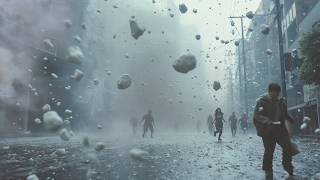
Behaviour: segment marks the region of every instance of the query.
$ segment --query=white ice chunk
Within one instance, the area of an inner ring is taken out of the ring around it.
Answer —
[[[78,46],[70,46],[68,49],[66,57],[67,61],[71,63],[77,64],[81,64],[84,57],[83,53],[80,47]]]
[[[83,78],[84,74],[83,72],[78,69],[76,69],[73,74],[72,76],[71,74],[71,78],[75,80],[75,81],[79,81]]]
[[[38,175],[32,174],[28,176],[27,176],[26,180],[38,180],[40,179],[36,176]]]
[[[51,110],[51,106],[49,104],[45,104],[42,108],[43,113],[47,112]]]
[[[57,112],[53,111],[47,111],[49,112],[44,113],[43,118],[44,125],[47,129],[52,130],[57,130],[63,125],[63,121],[61,117],[59,116]]]
[[[133,159],[138,160],[142,160],[146,159],[146,157],[148,154],[149,153],[145,151],[140,149],[134,148],[135,149],[131,149],[129,152],[130,157]]]

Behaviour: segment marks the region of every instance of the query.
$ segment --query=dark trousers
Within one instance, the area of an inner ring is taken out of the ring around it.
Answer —
[[[144,137],[146,132],[149,130],[147,129],[149,129],[151,133],[151,138],[153,135],[154,129],[152,124],[144,124],[143,127],[143,135],[142,136]]]
[[[268,134],[262,137],[263,142],[265,151],[264,150],[263,163],[263,168],[261,169],[268,171],[272,171],[272,166],[273,156],[276,144],[279,144],[282,148],[282,164],[284,168],[287,172],[292,172],[293,170],[292,160],[291,149],[291,144],[289,136],[287,131],[283,125],[270,125],[270,127],[268,127]]]
[[[231,128],[232,136],[235,136],[236,135],[237,127],[236,125],[231,125]]]
[[[219,136],[218,138],[220,141],[222,133],[223,129],[223,124],[217,124],[215,125],[216,127],[216,132],[215,130],[214,134],[219,133]]]

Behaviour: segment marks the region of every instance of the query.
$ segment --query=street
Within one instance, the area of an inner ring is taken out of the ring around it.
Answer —
[[[261,163],[263,151],[261,139],[254,134],[243,135],[242,132],[235,137],[231,137],[230,132],[227,131],[223,136],[223,140],[219,143],[216,138],[212,137],[205,133],[201,134],[170,133],[156,134],[154,138],[147,138],[127,136],[117,137],[89,137],[91,144],[89,148],[82,145],[82,136],[78,135],[70,141],[66,143],[55,137],[1,139],[0,144],[1,149],[0,160],[0,180],[15,180],[24,179],[30,174],[35,174],[41,179],[75,179],[79,180],[96,179],[135,179],[139,180],[160,179],[251,179],[264,179],[264,175],[261,169]],[[297,143],[301,151],[299,155],[295,156],[294,160],[296,179],[308,179],[320,171],[320,160],[319,143],[316,139],[296,138]],[[281,152],[279,146],[277,146],[274,161],[274,169],[275,179],[285,179],[287,176],[281,165]],[[131,149],[136,149],[148,152],[140,157],[130,155]],[[95,142],[105,142],[105,148],[100,151],[94,150]],[[65,147],[65,152],[57,150]]]

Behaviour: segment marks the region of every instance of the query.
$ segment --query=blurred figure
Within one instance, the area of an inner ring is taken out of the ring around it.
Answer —
[[[293,123],[293,119],[291,117],[288,113],[287,105],[285,99],[278,97],[280,96],[281,88],[279,84],[271,83],[268,88],[268,94],[260,98],[257,102],[254,113],[254,118],[253,118],[257,133],[262,139],[264,147],[263,166],[262,168],[265,172],[266,179],[273,179],[273,164],[272,166],[273,156],[276,144],[279,144],[282,148],[282,164],[284,168],[290,176],[293,176],[292,156],[299,152],[294,153],[294,149],[292,148],[290,138],[287,130],[285,124],[286,121]]]
[[[215,133],[214,131],[214,135],[215,137],[217,133],[219,133],[218,140],[220,141],[222,140],[221,137],[223,129],[223,122],[225,122],[223,115],[223,114],[220,108],[217,108],[215,112],[215,117],[214,122],[216,129]]]
[[[152,110],[148,110],[148,113],[144,115],[140,123],[143,122],[143,133],[142,137],[144,137],[146,132],[148,131],[148,128],[150,130],[151,134],[151,138],[153,137],[154,127],[154,119],[152,114]]]
[[[197,132],[198,133],[202,132],[201,131],[201,121],[199,119],[196,124]]]
[[[214,134],[213,133],[213,125],[214,121],[212,116],[211,113],[208,117],[207,122],[208,130],[210,135]]]
[[[240,125],[243,132],[243,134],[247,134],[246,133],[248,129],[248,118],[246,114],[244,113],[240,119],[239,120]]]
[[[137,132],[138,120],[136,117],[132,117],[130,120],[130,124],[132,128],[133,133],[135,136]]]
[[[237,129],[237,121],[238,121],[236,116],[235,113],[236,112],[233,112],[229,119],[230,126],[233,138],[234,137],[235,137]]]

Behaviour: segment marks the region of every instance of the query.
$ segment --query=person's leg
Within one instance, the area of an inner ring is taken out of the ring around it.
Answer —
[[[277,138],[277,142],[282,148],[282,164],[284,168],[288,173],[289,175],[293,175],[293,170],[294,168],[292,164],[292,158],[291,147],[291,143],[289,135],[285,132],[285,133]]]
[[[149,127],[151,134],[151,139],[153,136],[154,129],[152,125],[149,126]]]
[[[223,127],[219,127],[219,136],[218,140],[221,140],[221,138]]]
[[[237,128],[237,126],[235,126],[234,131],[234,136],[236,136]]]
[[[146,132],[147,132],[147,126],[145,124],[143,127],[143,133],[142,137],[144,137]]]
[[[273,156],[276,144],[276,141],[274,137],[272,136],[268,137],[262,137],[264,148],[265,152],[264,150],[263,161],[263,165],[262,169],[266,171],[271,171],[272,173],[272,166]]]

